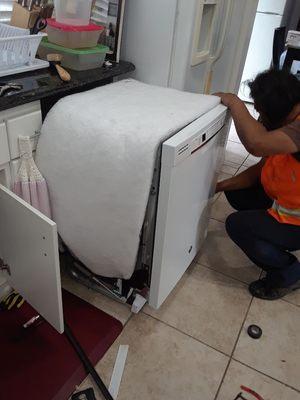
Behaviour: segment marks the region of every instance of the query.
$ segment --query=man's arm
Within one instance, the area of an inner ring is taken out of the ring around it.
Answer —
[[[216,95],[220,97],[223,104],[229,108],[236,127],[236,129],[241,141],[249,153],[258,157],[263,157],[278,154],[290,154],[299,151],[299,149],[291,138],[284,132],[279,129],[271,131],[267,131],[263,125],[252,117],[244,104],[236,95],[228,93],[217,93]]]
[[[265,160],[263,158],[259,163],[250,167],[246,170],[239,174],[233,177],[217,183],[216,193],[223,191],[231,190],[235,190],[242,189],[250,187],[255,184],[260,177],[262,168],[264,164]]]

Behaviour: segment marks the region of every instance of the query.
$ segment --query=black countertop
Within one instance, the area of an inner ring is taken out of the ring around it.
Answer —
[[[7,82],[15,82],[23,85],[23,89],[18,92],[12,92],[0,98],[0,111],[11,108],[34,101],[50,98],[59,98],[69,94],[75,93],[93,88],[107,83],[112,82],[113,78],[122,75],[127,74],[135,70],[134,65],[128,62],[120,61],[120,63],[115,63],[110,67],[103,67],[86,71],[73,71],[69,70],[72,78],[70,82],[63,82],[53,70],[49,68],[0,78],[1,84]]]

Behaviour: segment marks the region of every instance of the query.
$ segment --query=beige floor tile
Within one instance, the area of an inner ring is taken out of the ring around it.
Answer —
[[[67,290],[88,302],[98,308],[122,322],[123,326],[127,322],[131,315],[131,311],[129,305],[124,305],[104,295],[86,287],[72,279],[67,275],[64,274],[62,277],[62,286]]]
[[[234,123],[232,122],[230,129],[228,138],[229,140],[234,142],[241,143],[238,135],[236,131]]]
[[[288,295],[284,298],[284,300],[299,307],[300,307],[300,289]]]
[[[226,148],[225,159],[225,161],[229,161],[234,163],[241,164],[244,162],[248,155],[247,151],[242,144],[233,142],[232,141],[228,141]]]
[[[236,175],[241,173],[248,169],[249,167],[244,165],[244,163],[238,170],[236,174]]]
[[[299,337],[300,327],[300,308],[281,300],[273,301],[265,301],[254,299],[234,354],[234,358],[271,377],[300,390],[300,341]],[[251,339],[247,334],[246,329],[251,324],[257,324],[263,329],[263,336],[258,340]]]
[[[235,211],[230,205],[227,200],[224,194],[222,193],[220,197],[217,199],[213,205],[211,212],[211,218],[212,218],[219,221],[224,222],[229,215]]]
[[[256,157],[250,154],[244,162],[243,165],[247,167],[248,165],[248,167],[256,164],[260,162],[261,158],[260,157]]]
[[[239,164],[227,163],[225,162],[220,170],[224,173],[232,175],[236,174],[237,171],[240,165]]]
[[[246,285],[216,272],[205,267],[197,265],[188,272],[181,280],[164,304],[158,310],[154,310],[147,305],[144,312],[157,318],[162,321],[203,342],[229,355],[232,351],[248,307],[251,300]]]
[[[300,394],[292,389],[249,368],[235,361],[232,361],[229,367],[219,394],[216,400],[233,400],[237,394],[241,392],[240,386],[242,385],[252,389],[266,400],[300,400]],[[244,391],[244,396],[248,396]]]
[[[106,384],[109,383],[119,344],[129,345],[129,350],[119,394],[117,400],[197,400],[201,399],[213,400],[229,359],[222,354],[204,345],[166,325],[161,323],[146,315],[140,314],[130,320],[120,337],[97,367]],[[89,379],[81,387],[87,387],[91,385]]]
[[[246,283],[249,283],[259,278],[260,274],[260,269],[255,266],[244,254],[227,235],[224,224],[215,220],[211,220],[210,222],[208,234],[207,238],[197,259],[199,263]]]
[[[232,177],[233,175],[234,174],[225,173],[222,171],[221,171],[218,177],[218,181],[220,181],[228,179]]]

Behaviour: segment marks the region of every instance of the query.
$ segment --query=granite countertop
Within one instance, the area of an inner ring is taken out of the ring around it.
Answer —
[[[73,71],[69,70],[72,78],[70,82],[63,82],[53,70],[49,68],[0,78],[1,84],[8,82],[13,82],[23,84],[23,89],[17,92],[12,92],[0,98],[0,111],[38,100],[57,95],[68,95],[76,90],[80,90],[88,89],[92,86],[100,85],[116,77],[136,70],[133,64],[125,61],[121,61],[118,63],[114,63],[112,67],[103,67],[91,70],[83,71]]]

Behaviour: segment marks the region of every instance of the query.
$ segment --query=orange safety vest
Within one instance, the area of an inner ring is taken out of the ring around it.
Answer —
[[[295,159],[292,154],[284,154],[282,155],[276,155],[268,157],[262,169],[261,178],[261,182],[268,196],[274,200],[273,205],[268,211],[275,219],[281,223],[296,225],[300,225],[300,162]]]

